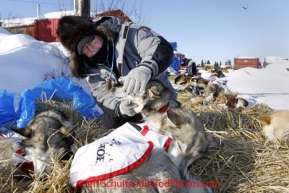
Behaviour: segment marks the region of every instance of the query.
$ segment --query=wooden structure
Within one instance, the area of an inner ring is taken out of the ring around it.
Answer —
[[[13,34],[25,34],[29,35],[33,37],[37,40],[47,42],[59,42],[58,38],[57,37],[56,32],[59,20],[59,18],[50,18],[46,19],[36,19],[28,24],[21,25],[21,22],[20,24],[9,27],[2,26],[2,27]],[[112,11],[109,11],[96,14],[95,18],[96,17],[107,16],[113,16],[117,17],[123,21],[125,21],[132,22],[130,18],[125,15],[121,10],[116,10]]]
[[[248,67],[258,68],[259,66],[259,58],[255,58],[251,57],[253,58],[247,57],[243,57],[245,58],[234,58],[234,67],[235,71],[237,69]]]
[[[131,22],[133,21],[120,10],[111,10],[113,11],[108,11],[100,13],[99,12],[96,16],[98,17],[107,16],[114,16],[125,22]]]

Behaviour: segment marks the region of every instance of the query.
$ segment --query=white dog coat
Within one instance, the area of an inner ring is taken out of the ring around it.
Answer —
[[[41,171],[36,171],[36,168],[34,167],[33,160],[28,156],[24,156],[22,150],[21,152],[20,144],[22,140],[20,136],[16,133],[11,130],[4,127],[0,127],[0,136],[1,136],[6,139],[11,139],[15,141],[18,146],[18,150],[17,148],[12,158],[11,162],[13,165],[17,165],[20,169],[23,172],[27,175],[30,175],[31,172],[39,172]]]
[[[95,182],[116,176],[127,172],[133,169],[142,163],[150,154],[154,147],[161,147],[167,149],[172,139],[168,137],[155,132],[152,127],[145,124],[137,124],[127,123],[116,129],[108,135],[82,147],[77,151],[72,163],[70,170],[70,184],[76,189],[82,184],[86,182]]]
[[[245,108],[248,108],[254,106],[256,104],[256,100],[249,95],[238,95],[237,94],[236,99],[243,99],[247,101],[248,102],[248,106]],[[239,107],[237,103],[236,109],[237,108]]]
[[[208,84],[208,85],[215,84],[219,86],[221,88],[223,88],[225,93],[227,94],[231,93],[230,92],[228,88],[226,83],[227,83],[226,81],[221,79],[218,77],[214,75],[215,76],[211,76],[209,81]]]

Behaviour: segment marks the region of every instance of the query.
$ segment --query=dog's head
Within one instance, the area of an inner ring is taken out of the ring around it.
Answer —
[[[197,85],[199,86],[206,87],[207,86],[209,81],[202,78],[200,78],[196,80]]]
[[[214,69],[211,74],[210,76],[213,77],[211,76],[216,76],[220,78],[225,77],[226,77],[224,73],[223,73],[221,69]]]
[[[247,108],[251,107],[255,105],[257,101],[252,97],[249,95],[237,95],[236,98],[236,108]]]
[[[181,74],[175,78],[174,81],[175,86],[177,90],[189,90],[191,85],[194,85],[194,81],[193,83],[194,80],[192,80],[192,76],[190,75]]]
[[[35,171],[40,171],[48,164],[52,161],[50,156],[55,156],[56,159],[61,159],[64,154],[70,150],[70,147],[74,141],[72,135],[73,131],[77,128],[77,125],[73,125],[72,120],[68,118],[62,113],[58,111],[52,110],[48,110],[39,114],[33,118],[28,122],[27,127],[18,129],[11,129],[15,132],[19,134],[23,139],[21,145],[26,152],[26,156],[28,156],[36,163]]]
[[[204,92],[205,96],[209,96],[212,95],[213,97],[217,97],[219,93],[220,87],[216,84],[210,84],[212,85],[208,85],[204,90]]]
[[[238,108],[244,108],[248,107],[249,103],[248,105],[248,101],[242,98],[237,98],[236,101],[235,107]]]
[[[111,91],[115,96],[117,98],[120,100],[129,100],[132,105],[135,104],[135,109],[134,107],[135,112],[140,113],[145,117],[146,117],[153,114],[158,112],[161,108],[165,106],[169,103],[170,93],[169,89],[165,88],[160,82],[156,81],[149,81],[146,86],[147,92],[144,94],[140,94],[136,96],[128,95],[124,94],[121,88],[122,87],[115,87],[111,89]],[[176,102],[172,104],[170,104],[170,108],[172,106],[179,106],[180,104]]]
[[[192,76],[190,75],[181,74],[175,78],[174,83],[177,85],[183,85],[190,84],[191,82]]]
[[[157,132],[170,137],[173,139],[168,149],[168,154],[170,158],[179,170],[183,172],[183,175],[187,175],[187,170],[188,166],[198,159],[205,155],[209,146],[219,146],[219,141],[215,139],[212,135],[207,136],[204,129],[204,126],[201,119],[195,115],[192,111],[182,108],[171,108],[166,113],[167,116],[162,119],[163,124],[161,127],[157,128]]]
[[[204,90],[205,99],[203,103],[205,105],[215,100],[219,93],[220,87],[216,84],[210,84],[212,85],[208,85]]]
[[[221,106],[223,105],[228,108],[235,109],[236,105],[235,107],[236,103],[236,95],[234,94],[225,94],[222,90],[218,95],[216,99],[217,104]]]
[[[197,159],[201,154],[206,152],[207,146],[206,136],[204,131],[204,127],[201,120],[192,113],[191,111],[180,108],[173,108],[168,111],[167,114],[166,124],[162,127],[160,132],[173,138],[173,144],[169,147],[168,151],[176,158],[180,155],[187,157],[191,157],[189,162],[189,164],[193,162],[193,160]]]

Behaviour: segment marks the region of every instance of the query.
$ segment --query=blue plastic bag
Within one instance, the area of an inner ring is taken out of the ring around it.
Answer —
[[[25,91],[21,93],[18,103],[18,108],[16,112],[17,114],[17,118],[16,122],[17,128],[24,128],[27,124],[30,119],[35,115],[36,107],[36,103],[33,91],[28,89],[25,90]]]
[[[36,86],[33,90],[26,90],[21,94],[17,111],[17,127],[21,128],[25,127],[30,119],[34,116],[36,108],[35,99],[45,99],[49,100],[54,97],[64,99],[68,99],[68,98],[72,100],[71,106],[83,116],[89,118],[93,118],[98,116],[103,113],[96,108],[96,103],[92,97],[87,93],[75,85],[74,85],[72,81],[66,77],[62,77],[60,78],[45,82]]]
[[[180,61],[176,56],[173,56],[172,63],[170,65],[171,69],[172,68],[177,72],[179,67]]]
[[[0,93],[0,125],[4,125],[12,121],[15,121],[16,117],[16,115],[13,102],[14,100],[14,94],[12,93],[10,93],[5,90],[1,92]]]
[[[169,42],[173,48],[174,51],[177,51],[177,42]]]

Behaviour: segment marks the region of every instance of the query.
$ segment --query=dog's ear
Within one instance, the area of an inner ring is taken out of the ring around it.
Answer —
[[[248,105],[248,101],[244,99],[243,102],[244,107],[247,107]]]
[[[206,136],[208,143],[208,147],[211,148],[218,148],[222,146],[223,145],[221,139],[221,138],[213,136],[213,134],[206,132]]]
[[[235,96],[233,95],[225,95],[227,99],[227,100],[225,104],[229,107],[233,109],[235,108]]]
[[[182,124],[183,124],[184,121],[182,116],[179,115],[181,114],[179,114],[172,109],[169,109],[167,112],[167,116],[170,121],[177,127],[178,127]]]
[[[262,116],[258,116],[257,119],[258,120],[264,125],[267,124],[268,126],[271,122],[271,118],[270,115],[260,115]]]
[[[160,93],[157,86],[152,86],[152,87],[148,89],[147,95],[150,100],[154,100],[161,97]]]
[[[12,128],[12,132],[13,131],[18,134],[24,139],[26,138],[30,138],[31,137],[32,129],[28,127],[24,128]]]
[[[64,127],[64,126],[59,129],[60,132],[66,136],[70,136],[71,133],[72,135],[72,131],[73,133],[78,126],[78,124],[76,124],[70,127]]]

